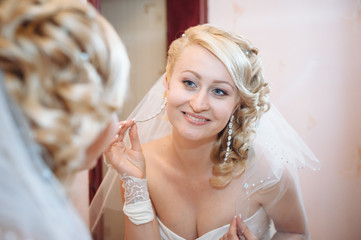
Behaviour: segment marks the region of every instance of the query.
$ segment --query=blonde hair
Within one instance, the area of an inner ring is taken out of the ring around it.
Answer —
[[[3,0],[0,4],[0,69],[3,73],[4,84],[8,93],[22,109],[30,125],[34,138],[40,145],[50,160],[49,165],[61,180],[65,179],[83,165],[85,160],[85,151],[94,141],[110,121],[113,113],[119,111],[123,103],[127,84],[129,61],[125,49],[118,36],[108,22],[96,12],[92,6],[75,0],[24,0],[20,2],[16,0]]]
[[[241,36],[234,34],[209,24],[204,24],[187,29],[182,37],[174,41],[171,45],[168,52],[168,57],[166,70],[168,79],[170,79],[172,74],[175,63],[186,46],[193,44],[198,44],[210,51],[224,64],[238,89],[241,101],[240,106],[235,110],[234,117],[232,140],[230,154],[227,162],[223,162],[227,147],[228,125],[221,131],[211,154],[211,158],[214,163],[213,172],[213,176],[210,180],[211,184],[216,187],[223,187],[230,183],[233,177],[242,174],[245,169],[245,162],[248,157],[248,150],[255,136],[257,122],[263,113],[267,111],[269,107],[267,96],[269,92],[269,86],[264,80],[262,64],[256,48],[246,39]]]

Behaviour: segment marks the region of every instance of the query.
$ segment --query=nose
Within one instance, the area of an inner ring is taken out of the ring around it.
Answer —
[[[197,113],[202,112],[208,110],[210,106],[209,103],[209,97],[206,92],[200,91],[195,94],[194,95],[190,101],[190,105],[194,112]]]

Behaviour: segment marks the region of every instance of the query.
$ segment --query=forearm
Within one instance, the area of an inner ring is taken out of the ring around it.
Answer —
[[[122,182],[123,182],[122,186],[124,190],[123,195],[124,202],[123,211],[125,215],[125,239],[133,240],[142,239],[152,239],[159,240],[160,238],[158,223],[155,217],[156,215],[150,199],[147,187],[147,183],[146,179],[140,179],[128,176],[124,173],[121,177]]]
[[[124,239],[127,240],[145,240],[143,239],[152,240],[160,240],[160,235],[159,230],[158,223],[156,219],[153,219],[153,221],[144,224],[138,225],[136,225],[129,220],[127,216],[125,216],[125,230]]]

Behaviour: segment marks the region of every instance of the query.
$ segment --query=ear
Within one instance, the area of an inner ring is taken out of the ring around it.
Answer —
[[[170,90],[169,89],[169,81],[166,73],[164,80],[165,82],[166,91]]]
[[[236,112],[239,107],[240,109],[241,104],[241,100],[240,98],[235,106],[234,111],[233,109],[232,115]]]

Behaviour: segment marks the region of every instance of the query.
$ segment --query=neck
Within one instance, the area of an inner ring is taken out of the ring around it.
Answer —
[[[192,176],[196,176],[211,173],[213,165],[212,160],[211,162],[210,154],[215,142],[215,139],[207,139],[194,141],[181,137],[178,133],[173,132],[171,136],[171,147],[174,154],[173,163],[177,169],[181,170],[186,174]]]

